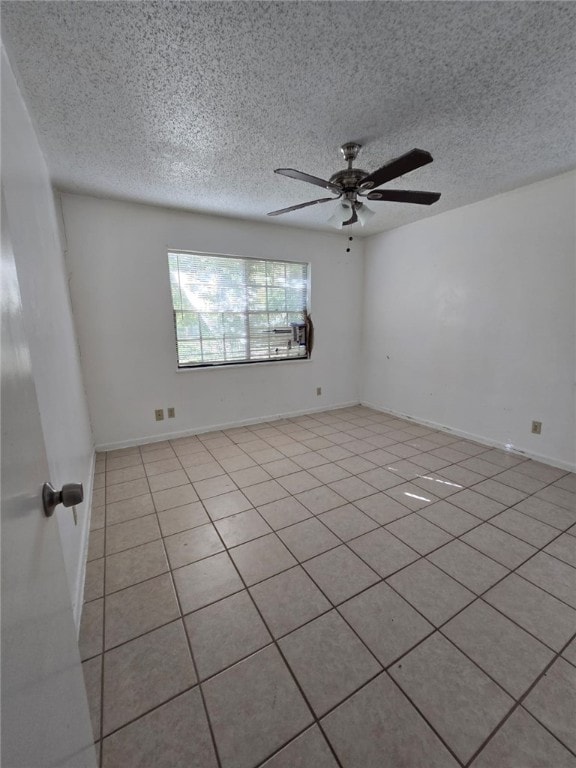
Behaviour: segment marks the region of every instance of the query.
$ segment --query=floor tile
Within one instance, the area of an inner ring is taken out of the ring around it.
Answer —
[[[315,725],[293,741],[262,765],[262,768],[338,768],[336,761],[326,741],[319,728]]]
[[[451,480],[446,478],[443,474],[435,473],[423,473],[422,469],[418,468],[420,473],[412,479],[413,483],[425,491],[429,491],[438,497],[443,499],[449,497],[462,490],[464,486]]]
[[[471,529],[479,525],[479,520],[474,516],[448,502],[443,500],[429,506],[419,511],[418,514],[437,526],[454,536],[459,536]]]
[[[106,580],[105,585],[107,595],[111,593],[162,574],[168,571],[168,563],[162,541],[157,540],[152,542],[132,548],[106,558]]]
[[[198,501],[198,495],[191,484],[188,484],[152,493],[155,507],[158,512],[175,507],[179,507],[193,502]]]
[[[453,540],[452,542],[430,554],[427,559],[469,589],[477,594],[481,594],[507,575],[509,570],[459,540]]]
[[[242,491],[235,490],[211,498],[205,499],[203,503],[211,519],[214,521],[245,511],[252,508],[252,504],[246,497]]]
[[[305,562],[303,566],[308,573],[332,603],[337,604],[351,597],[379,580],[379,576],[348,548],[343,545]]]
[[[386,530],[392,533],[411,547],[423,555],[451,541],[452,536],[419,515],[414,513],[392,522],[386,526]]]
[[[272,641],[271,637],[253,604],[246,590],[233,595],[186,616],[185,625],[191,644],[200,679],[204,679],[219,672],[238,661],[250,655]]]
[[[171,568],[175,569],[213,555],[224,550],[224,546],[213,524],[209,523],[165,538],[164,542]]]
[[[296,676],[317,716],[321,716],[378,673],[381,667],[337,612],[333,611],[318,618],[280,640],[279,645],[288,663]]]
[[[270,478],[269,474],[261,466],[254,466],[234,471],[229,473],[231,478],[239,488],[243,488],[269,480]]]
[[[352,502],[365,497],[372,495],[377,492],[376,488],[365,481],[358,477],[354,476],[342,479],[329,484],[329,488],[348,501]]]
[[[573,513],[576,509],[576,493],[572,492],[553,486],[548,486],[538,491],[536,495],[538,497],[557,506],[562,507]]]
[[[155,462],[151,464],[143,465],[146,473],[149,478],[156,475],[171,472],[182,468],[180,462],[177,458],[170,458],[162,461]]]
[[[550,543],[545,549],[544,551],[549,554],[576,568],[576,543],[573,538],[569,535],[564,534]]]
[[[377,468],[377,465],[365,458],[357,455],[354,455],[337,461],[337,466],[347,473],[358,475],[364,472]]]
[[[576,473],[570,473],[565,475],[554,483],[553,487],[562,489],[572,493],[576,493]]]
[[[381,583],[374,586],[346,602],[339,607],[340,612],[378,659],[385,668],[417,644],[427,635],[434,631],[434,627],[419,614],[404,600],[386,584]]]
[[[459,463],[461,464],[458,465],[463,467],[479,474],[487,478],[490,478],[500,472],[500,468],[485,460],[479,457],[474,457]]]
[[[470,768],[544,768],[548,767],[559,768],[576,768],[576,758],[572,755],[529,714],[519,706],[473,762]]]
[[[284,477],[279,478],[278,482],[288,493],[295,494],[303,492],[322,485],[322,481],[318,480],[318,478],[305,470],[302,470],[298,472]],[[324,466],[333,466],[328,464]]]
[[[346,500],[332,489],[326,486],[321,486],[316,488],[297,494],[296,498],[310,511],[316,515],[346,504]]]
[[[149,493],[149,488],[147,478],[142,478],[131,481],[108,486],[106,490],[106,499],[107,503],[111,503],[131,498]]]
[[[347,505],[334,509],[320,515],[318,519],[322,521],[325,525],[343,541],[347,541],[377,528],[378,524],[371,518],[359,510],[352,503]]]
[[[411,513],[411,509],[386,495],[385,493],[378,493],[357,501],[355,505],[381,525],[384,525]]]
[[[108,486],[115,484],[123,483],[147,477],[146,475],[143,464],[139,464],[133,467],[128,467],[123,469],[111,470],[105,473],[105,485]]]
[[[404,484],[396,486],[387,490],[386,494],[413,511],[421,509],[428,505],[438,501],[438,497],[427,491],[424,491],[417,486],[411,483],[404,483]]]
[[[329,483],[349,477],[351,473],[335,463],[326,464],[309,470],[309,474],[316,478],[323,483]],[[354,457],[348,461],[358,460],[362,460],[357,457]],[[369,461],[364,463],[369,464]]]
[[[406,545],[401,541],[384,529],[379,528],[349,542],[349,547],[358,555],[373,569],[384,578],[399,570],[419,558],[419,554]]]
[[[104,683],[103,732],[106,735],[190,687],[197,681],[182,622],[177,621],[142,636],[104,654]]]
[[[278,535],[296,558],[300,561],[304,561],[333,548],[342,542],[322,523],[316,518],[312,518],[278,531]]]
[[[228,475],[220,475],[195,482],[194,483],[194,488],[200,499],[204,500],[233,491],[237,490],[235,485]]]
[[[561,530],[565,530],[576,522],[576,507],[571,510],[565,509],[533,496],[522,501],[516,505],[515,509],[535,519]]]
[[[576,639],[575,637],[562,652],[562,656],[569,661],[576,667]]]
[[[189,479],[186,473],[181,468],[173,471],[165,473],[153,475],[148,478],[149,487],[152,492],[160,491],[175,487],[189,484]]]
[[[322,725],[343,766],[347,768],[401,768],[455,768],[459,765],[417,711],[384,672],[323,719]]]
[[[251,592],[268,626],[275,637],[280,637],[331,609],[331,605],[302,568],[298,566],[277,575],[251,588]]]
[[[93,733],[95,742],[100,738],[101,708],[102,668],[102,654],[83,662],[82,667],[88,702]]]
[[[558,530],[554,528],[513,509],[508,509],[490,520],[491,524],[538,548],[543,547],[559,534]]]
[[[414,607],[436,626],[441,625],[474,599],[475,595],[426,560],[421,559],[388,578],[387,582]]]
[[[174,571],[173,575],[177,593],[184,614],[191,612],[230,595],[243,589],[243,584],[228,554],[224,552],[181,568]]]
[[[87,602],[102,597],[104,593],[104,558],[90,561],[86,565],[84,591],[84,601]]]
[[[450,497],[450,502],[464,510],[485,521],[493,517],[505,509],[504,505],[486,496],[469,489],[466,489]]]
[[[526,475],[521,473],[514,469],[508,469],[498,475],[498,482],[501,482],[527,494],[532,494],[543,488],[548,483],[531,478]]]
[[[572,607],[576,609],[576,569],[569,565],[541,551],[521,566],[516,573],[563,601]]]
[[[565,470],[550,466],[534,460],[530,459],[517,466],[516,470],[517,472],[542,481],[547,484],[551,483],[559,479],[565,474]]]
[[[87,603],[83,605],[79,637],[79,646],[81,659],[85,660],[102,653],[103,641],[103,623],[104,601],[102,598]]]
[[[311,513],[298,501],[292,497],[287,497],[258,507],[259,512],[273,530],[278,530],[302,521],[311,517]]]
[[[260,506],[288,496],[289,492],[284,488],[275,480],[271,480],[245,488],[244,492],[247,497],[254,506]]]
[[[463,535],[462,540],[508,568],[515,568],[537,551],[535,547],[523,541],[488,523],[485,523]]]
[[[94,530],[101,529],[105,527],[106,519],[106,510],[104,506],[98,507],[91,507],[90,520],[90,531]]]
[[[211,522],[201,502],[191,502],[193,503],[178,507],[172,508],[158,513],[158,520],[163,537],[186,530]]]
[[[223,768],[251,768],[263,760],[311,723],[313,718],[304,700],[276,648],[269,646],[205,683],[204,692]]]
[[[272,478],[278,478],[292,474],[301,471],[300,467],[288,458],[283,457],[281,458],[264,464],[263,467]]]
[[[145,465],[157,461],[166,460],[166,459],[175,457],[175,454],[172,448],[168,444],[168,446],[151,450],[146,451],[142,451],[142,459]]]
[[[160,531],[157,520],[156,515],[150,515],[139,518],[115,525],[108,526],[106,530],[106,554],[110,555],[153,540],[160,538]]]
[[[515,574],[511,574],[483,596],[485,600],[554,650],[559,651],[576,631],[576,611],[541,589]]]
[[[129,499],[107,504],[106,507],[106,519],[107,525],[114,525],[151,514],[155,512],[155,508],[153,503],[151,493]]]
[[[252,509],[241,513],[218,520],[214,524],[226,546],[233,547],[251,540],[271,532],[272,530],[263,518],[255,509]]]
[[[121,591],[108,595],[105,602],[105,648],[108,649],[178,618],[180,613],[174,592],[172,580],[169,574],[165,574],[127,588]]]
[[[230,552],[236,566],[248,586],[252,585],[291,567],[297,562],[275,534],[270,534],[233,548]]]
[[[474,486],[472,490],[503,504],[505,507],[512,506],[523,500],[526,496],[526,494],[511,487],[497,481],[497,479],[487,479]]]
[[[196,688],[177,697],[106,738],[103,742],[103,768],[191,768],[217,768],[217,762],[199,689]]]
[[[108,457],[106,463],[106,470],[111,471],[115,470],[144,464],[143,463],[139,453],[132,453],[124,456]]]
[[[470,605],[443,627],[442,632],[460,649],[515,698],[522,696],[552,659],[554,655],[552,651],[483,601],[479,600]]]
[[[560,657],[553,664],[523,702],[524,707],[565,745],[576,753],[576,730],[574,726],[574,716],[576,712],[576,668]]]
[[[483,742],[513,706],[513,700],[498,686],[494,683],[445,638],[436,633],[421,644],[390,669],[392,676],[435,729],[463,762],[469,760]]]
[[[198,465],[194,460],[194,457],[189,458],[192,463],[194,461],[193,466],[189,466],[185,459],[182,459],[182,463],[185,469],[187,475],[192,483],[196,485],[197,483],[220,477],[224,477],[225,471],[222,466],[211,458],[210,454],[208,454],[210,461]]]

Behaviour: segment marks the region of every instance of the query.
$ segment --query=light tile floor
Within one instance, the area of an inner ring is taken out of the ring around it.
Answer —
[[[451,768],[575,768],[576,753],[576,475],[360,406],[98,454],[80,644],[97,745],[103,768],[335,768]]]

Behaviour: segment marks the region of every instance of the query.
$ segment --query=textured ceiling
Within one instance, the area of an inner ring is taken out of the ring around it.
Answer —
[[[416,146],[432,152],[434,163],[390,183],[389,187],[442,191],[441,201],[430,208],[396,203],[370,203],[377,213],[362,233],[376,232],[448,210],[575,167],[575,3],[551,2],[83,2],[2,2],[3,37],[34,117],[55,183],[63,189],[253,219],[264,219],[267,211],[326,196],[323,189],[273,174],[274,167],[292,167],[326,178],[343,166],[338,147],[348,140],[364,144],[357,165],[369,171]],[[266,221],[327,229],[332,202]]]

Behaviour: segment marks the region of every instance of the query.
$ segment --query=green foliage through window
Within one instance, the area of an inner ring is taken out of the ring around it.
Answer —
[[[302,263],[170,251],[168,258],[179,367],[191,367],[288,359],[308,357],[304,328],[308,309],[308,264]]]

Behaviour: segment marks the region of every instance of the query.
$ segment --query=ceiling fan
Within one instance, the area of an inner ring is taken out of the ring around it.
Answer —
[[[403,155],[390,161],[370,174],[363,170],[351,167],[361,148],[360,144],[349,142],[339,148],[349,166],[345,169],[337,172],[326,180],[289,168],[275,169],[275,173],[316,185],[335,193],[336,197],[327,197],[302,203],[268,213],[269,216],[276,216],[317,204],[329,202],[342,199],[340,209],[331,217],[330,221],[340,227],[353,224],[359,221],[363,225],[373,213],[359,198],[365,198],[371,201],[386,201],[430,205],[436,202],[440,197],[440,193],[399,190],[380,190],[376,188],[387,182],[434,161],[431,155],[428,151],[415,148]]]

